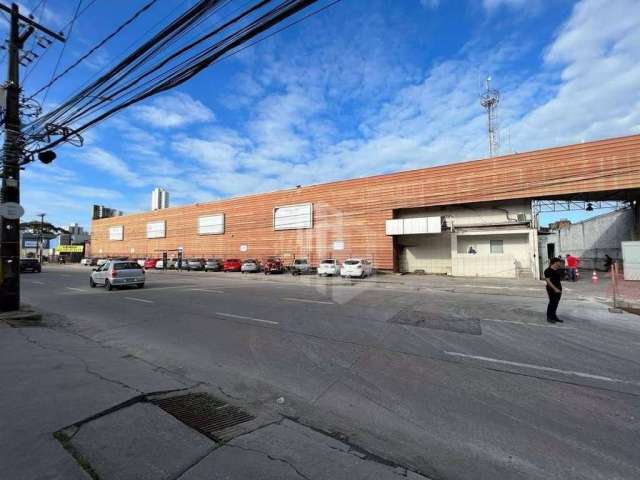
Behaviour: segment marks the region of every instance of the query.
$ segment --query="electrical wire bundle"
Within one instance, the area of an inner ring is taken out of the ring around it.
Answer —
[[[229,18],[220,20],[213,26],[206,25],[206,32],[182,45],[178,42],[218,11],[229,4],[232,0],[200,0],[192,7],[176,18],[113,67],[50,112],[24,126],[23,136],[27,150],[34,153],[50,149],[70,139],[111,116],[115,113],[156,94],[169,90],[187,81],[212,64],[247,47],[247,43],[267,31],[284,20],[306,8],[318,0],[263,0],[246,3],[242,8],[234,10]],[[67,72],[68,68],[37,91],[31,98],[48,88]],[[294,23],[325,9],[340,0],[335,0]],[[143,8],[149,8],[156,0],[152,0]]]

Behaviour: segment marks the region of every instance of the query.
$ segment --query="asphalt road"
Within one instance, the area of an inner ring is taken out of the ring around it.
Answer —
[[[488,295],[465,290],[456,293],[436,289],[414,292],[338,282],[309,286],[292,277],[273,282],[259,274],[249,278],[237,274],[149,272],[146,288],[109,291],[88,288],[89,268],[46,266],[42,274],[23,275],[23,301],[58,316],[61,326],[148,361],[168,372],[211,384],[257,405],[273,405],[279,396],[286,397],[285,412],[321,429],[342,433],[352,442],[391,460],[410,466],[435,479],[638,479],[640,470],[640,316],[610,314],[602,304],[581,301],[563,302],[560,311],[566,320],[561,326],[544,323],[545,300],[513,289]]]

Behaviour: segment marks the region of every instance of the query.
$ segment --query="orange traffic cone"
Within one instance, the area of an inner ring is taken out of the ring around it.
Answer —
[[[595,284],[599,283],[599,278],[596,271],[594,269],[592,276],[592,283]]]

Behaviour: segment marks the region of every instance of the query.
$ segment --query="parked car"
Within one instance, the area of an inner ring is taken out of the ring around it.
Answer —
[[[298,275],[312,273],[313,270],[307,259],[295,259],[293,263],[290,268],[292,275]]]
[[[101,258],[96,260],[96,266],[100,267],[101,266],[105,264],[105,263],[109,260],[105,258]]]
[[[176,259],[168,259],[167,262],[166,269],[172,269],[176,268]],[[160,259],[156,262],[155,268],[158,269],[163,269],[163,261],[164,260]]]
[[[195,270],[197,271],[204,270],[205,263],[205,259],[192,259],[194,258],[186,260],[186,264],[189,270]]]
[[[341,277],[356,277],[363,278],[372,274],[372,267],[371,263],[365,260],[358,258],[352,258],[344,261],[341,267],[340,272]]]
[[[269,257],[266,261],[263,268],[265,275],[275,273],[285,273],[285,268],[283,263],[280,258],[274,257]]]
[[[19,265],[20,272],[26,272],[28,271],[36,273],[41,273],[41,265],[38,259],[34,258],[21,258],[20,261],[20,267]]]
[[[260,265],[258,261],[259,260],[252,259],[248,259],[243,262],[242,263],[241,268],[241,272],[244,273],[256,273],[260,271]]]
[[[159,260],[160,259],[152,258],[148,258],[144,261],[143,268],[147,269],[152,269],[156,268],[156,265]]]
[[[332,276],[336,275],[336,276],[340,274],[340,265],[336,259],[323,259],[319,264],[317,271],[318,275],[323,276]]]
[[[241,271],[241,267],[242,265],[240,260],[238,259],[226,259],[223,266],[223,271],[226,272],[239,272]]]
[[[91,287],[94,288],[98,285],[103,285],[109,291],[116,287],[135,285],[139,288],[143,288],[145,283],[145,271],[136,261],[126,261],[110,260],[100,267],[93,270],[90,276],[89,282]]]
[[[206,260],[204,268],[205,271],[219,271],[221,270],[223,266],[223,262],[218,259],[212,258]]]
[[[83,266],[90,266],[91,264],[91,259],[86,257],[81,259],[80,264]]]
[[[136,261],[140,266],[144,268],[144,266],[146,261],[147,260],[143,258],[141,259],[137,259]]]

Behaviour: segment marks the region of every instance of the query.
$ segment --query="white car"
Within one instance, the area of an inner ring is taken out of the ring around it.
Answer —
[[[328,275],[332,276],[340,274],[340,265],[336,259],[325,259],[320,262],[316,273],[320,276],[328,276]]]
[[[358,258],[352,258],[344,261],[340,270],[340,275],[343,277],[356,277],[363,278],[372,274],[372,267],[371,263],[366,260]]]
[[[100,259],[98,259],[96,263],[97,266],[100,267],[109,261],[107,260],[109,259],[102,258]]]
[[[172,269],[176,268],[177,261],[174,259],[168,259],[167,262],[166,269]],[[163,269],[163,260],[161,259],[156,262],[155,268],[158,269]]]
[[[94,288],[98,285],[103,285],[109,292],[115,287],[130,285],[135,285],[139,288],[143,288],[145,283],[145,271],[136,261],[125,261],[109,260],[100,267],[94,269],[90,276],[89,282],[91,287]]]
[[[89,258],[82,258],[80,264],[83,266],[90,266],[91,264],[91,259]]]
[[[143,257],[142,259],[138,259],[137,262],[140,266],[144,268],[145,263],[145,259]]]

